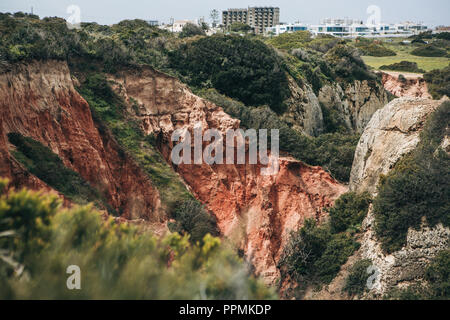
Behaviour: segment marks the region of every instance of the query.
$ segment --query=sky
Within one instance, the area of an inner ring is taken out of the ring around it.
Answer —
[[[32,6],[34,13],[41,17],[52,16],[68,18],[67,8],[71,5],[76,5],[80,8],[81,16],[81,21],[86,22],[94,21],[101,24],[113,24],[125,19],[132,19],[157,20],[161,22],[168,23],[172,17],[176,20],[187,19],[191,20],[202,17],[209,21],[209,14],[212,9],[216,9],[220,12],[228,8],[245,8],[249,6],[275,6],[280,7],[280,22],[293,22],[300,21],[306,23],[317,23],[324,18],[333,18],[348,17],[368,21],[367,8],[371,5],[376,5],[381,9],[381,22],[391,23],[407,21],[422,22],[429,26],[450,25],[450,0],[339,0],[250,0],[246,1],[230,0],[112,0],[0,0],[0,12],[15,12],[19,11],[30,12]]]

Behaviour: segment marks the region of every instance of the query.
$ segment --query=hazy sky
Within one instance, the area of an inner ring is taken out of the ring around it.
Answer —
[[[368,16],[366,10],[369,5],[378,5],[381,9],[381,17],[383,22],[399,22],[408,20],[412,21],[423,22],[431,26],[442,25],[450,25],[450,0],[339,0],[251,0],[247,1],[229,0],[129,0],[0,0],[0,12],[14,12],[19,11],[30,12],[32,6],[35,13],[42,17],[49,16],[69,17],[66,11],[68,6],[74,4],[80,7],[82,21],[95,21],[102,24],[112,24],[124,19],[140,18],[147,20],[158,20],[162,22],[168,22],[171,17],[177,19],[193,19],[204,16],[209,21],[209,12],[214,8],[220,11],[229,8],[253,6],[279,6],[281,11],[281,22],[288,22],[300,21],[308,23],[318,23],[320,19],[330,17],[347,17],[361,19],[366,21]]]

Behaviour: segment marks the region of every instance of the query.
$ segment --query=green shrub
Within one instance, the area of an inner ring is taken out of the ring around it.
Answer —
[[[419,68],[418,67],[417,63],[413,62],[405,61],[400,61],[402,62],[392,64],[390,65],[384,65],[380,67],[381,70],[385,70],[400,71],[416,73],[425,73],[425,71]]]
[[[297,232],[293,232],[280,260],[278,267],[280,268],[281,276],[281,280],[289,279],[298,284],[297,298],[301,298],[308,286],[319,286],[330,283],[338,273],[341,267],[355,251],[359,248],[359,244],[353,238],[351,234],[347,233],[332,233],[330,226],[327,224],[320,226],[313,220],[306,220],[304,226]]]
[[[90,207],[74,207],[70,209],[60,209],[60,203],[55,196],[45,195],[25,190],[19,192],[13,191],[0,196],[0,221],[7,221],[0,225],[0,234],[7,230],[15,230],[15,235],[10,238],[0,238],[0,249],[12,252],[17,263],[24,268],[21,276],[12,272],[14,267],[0,260],[0,299],[272,299],[277,296],[260,282],[250,275],[243,261],[217,238],[208,235],[204,237],[201,245],[189,244],[188,236],[182,237],[175,233],[158,239],[148,232],[126,224],[116,224],[112,218],[104,220],[101,213],[97,212]],[[81,290],[68,290],[66,286],[67,275],[66,268],[71,265],[78,265],[81,271]]]
[[[357,44],[357,48],[361,50],[363,54],[363,55],[367,56],[382,57],[395,56],[397,55],[394,51],[383,46],[375,43],[365,44],[367,43],[363,43],[361,44]]]
[[[191,37],[199,35],[201,36],[205,36],[206,35],[204,30],[199,26],[191,23],[187,23],[183,28],[179,35],[180,38],[184,38]]]
[[[265,42],[273,46],[278,49],[283,49],[287,50],[304,47],[306,44],[312,41],[311,37],[311,33],[308,31],[299,31],[291,33],[284,33],[277,36],[273,37]]]
[[[231,36],[217,35],[184,44],[170,55],[171,66],[185,77],[184,81],[197,88],[213,87],[223,94],[241,101],[247,105],[269,105],[275,112],[282,112],[285,108],[284,101],[289,94],[287,78],[282,66],[282,62],[276,53],[261,41],[239,36]]]
[[[351,82],[355,80],[373,80],[377,78],[368,68],[360,56],[359,50],[350,46],[343,44],[339,44],[329,50],[325,56],[326,60],[330,63],[334,72],[338,78],[344,81]]]
[[[334,207],[329,209],[330,218],[328,222],[319,226],[313,219],[306,220],[304,226],[298,231],[291,234],[289,242],[284,251],[279,263],[282,279],[290,279],[296,282],[299,286],[298,297],[301,297],[307,287],[311,285],[316,286],[320,286],[324,284],[329,284],[336,276],[339,272],[342,265],[346,263],[348,259],[360,246],[355,240],[354,234],[360,230],[360,225],[367,214],[368,209],[371,199],[370,195],[366,193],[361,194],[347,193],[336,200]]]
[[[115,72],[119,66],[127,66],[139,64],[147,64],[170,73],[167,53],[171,48],[176,40],[171,33],[150,25],[142,20],[125,20],[113,26],[103,26],[93,23],[82,23],[81,30],[69,30],[65,20],[60,18],[45,18],[41,20],[36,17],[26,15],[20,18],[1,14],[0,19],[0,32],[1,36],[0,49],[0,56],[5,60],[0,66],[0,72],[10,70],[11,64],[22,61],[54,59],[65,60],[72,64],[85,63],[85,60],[95,64],[103,70],[109,72]]]
[[[441,39],[450,41],[450,32],[442,32],[437,34],[436,34],[433,36],[437,39]]]
[[[214,216],[207,212],[203,205],[196,200],[192,199],[181,201],[176,204],[171,215],[171,216],[177,222],[173,225],[171,230],[180,233],[187,233],[190,235],[190,239],[195,243],[200,242],[208,234],[215,236],[219,236]]]
[[[241,32],[246,33],[252,30],[252,26],[251,28],[248,24],[238,22],[234,22],[230,27],[230,31],[235,32]]]
[[[50,186],[63,194],[69,199],[79,204],[86,204],[89,202],[94,202],[101,208],[107,208],[110,213],[118,215],[116,211],[109,206],[105,198],[97,189],[93,187],[87,182],[76,172],[66,167],[60,158],[47,147],[29,137],[25,137],[18,133],[8,133],[9,141],[17,148],[11,152],[16,159],[24,165],[30,173],[36,176]]]
[[[423,46],[417,48],[411,52],[411,54],[416,56],[431,57],[443,57],[447,55],[447,54],[446,50],[441,49],[431,44]]]
[[[441,70],[433,70],[429,72],[424,74],[424,78],[427,83],[430,94],[432,95],[434,99],[441,99],[444,95],[450,98],[450,66],[449,66]]]
[[[344,232],[352,228],[356,228],[361,225],[362,221],[366,217],[369,206],[371,202],[371,196],[367,193],[357,194],[353,192],[343,194],[340,198],[336,200],[335,205],[329,209],[330,223],[331,229],[333,233]]]
[[[371,260],[367,259],[363,259],[365,260],[360,260],[355,263],[352,267],[348,276],[346,279],[345,284],[343,291],[347,293],[351,296],[363,294],[367,289],[367,281],[370,276],[368,269],[372,264]]]
[[[431,115],[420,135],[421,141],[414,151],[400,160],[387,176],[382,178],[378,187],[378,196],[374,199],[375,231],[382,244],[382,248],[389,253],[398,250],[406,243],[406,236],[409,228],[419,229],[424,216],[428,225],[433,226],[440,222],[446,226],[450,226],[450,156],[439,147],[445,135],[449,135],[450,113],[450,102],[445,102]]]
[[[425,272],[425,277],[432,292],[433,299],[450,299],[450,268],[449,270],[450,262],[450,250],[444,250],[440,252],[427,268]]]

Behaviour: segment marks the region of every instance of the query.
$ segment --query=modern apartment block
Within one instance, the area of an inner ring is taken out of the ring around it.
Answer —
[[[279,24],[280,16],[280,9],[277,7],[250,7],[247,9],[230,9],[223,11],[222,16],[222,21],[224,26],[227,27],[236,22],[244,23],[249,25],[254,29],[255,33],[263,33],[267,28],[272,27]]]
[[[232,8],[225,11],[223,11],[222,16],[223,25],[227,27],[237,22],[241,23],[248,24],[248,10],[246,9],[236,9]]]

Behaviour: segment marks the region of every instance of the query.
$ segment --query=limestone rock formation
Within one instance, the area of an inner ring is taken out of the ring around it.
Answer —
[[[375,194],[380,175],[388,173],[389,171],[401,157],[415,148],[419,141],[419,134],[427,118],[442,102],[420,98],[401,98],[394,100],[374,114],[361,137],[356,150],[350,178],[350,190],[360,192],[367,191]]]
[[[301,88],[292,77],[288,77],[289,83],[290,97],[286,100],[287,110],[282,116],[285,122],[291,126],[295,130],[311,136],[316,136],[324,132],[324,124],[322,111],[317,97],[310,86],[305,84]]]
[[[431,229],[425,225],[419,230],[409,229],[406,244],[402,249],[391,254],[385,254],[374,232],[374,216],[372,206],[367,216],[363,223],[363,233],[359,253],[362,259],[370,259],[375,267],[378,276],[374,278],[373,288],[366,296],[366,298],[378,298],[382,297],[392,289],[397,288],[405,288],[410,285],[415,284],[423,284],[424,273],[427,266],[434,257],[441,251],[449,248],[450,244],[450,228],[444,228],[441,223]]]
[[[388,99],[387,94],[382,85],[375,81],[365,81],[355,81],[345,86],[336,83],[322,87],[319,93],[318,98],[320,104],[329,109],[334,109],[341,118],[347,129],[361,134],[374,113],[388,103]]]
[[[369,123],[358,144],[351,174],[350,189],[357,192],[367,191],[376,196],[376,188],[381,174],[387,174],[401,157],[414,149],[419,141],[419,134],[427,118],[443,102],[419,98],[400,98],[391,102],[382,109],[377,111]],[[450,243],[450,230],[440,224],[432,228],[425,224],[418,230],[409,229],[406,245],[400,250],[391,254],[384,253],[374,231],[374,223],[375,219],[372,206],[363,223],[360,237],[361,247],[355,255],[365,259],[370,259],[375,267],[378,275],[375,279],[374,285],[365,298],[381,298],[392,288],[404,288],[412,284],[423,283],[423,277],[425,268],[438,252],[449,247]],[[445,139],[442,146],[445,148]]]
[[[312,136],[317,136],[324,132],[324,116],[322,110],[322,106],[336,111],[348,130],[361,134],[374,113],[388,103],[388,96],[381,83],[376,81],[354,81],[348,84],[343,84],[335,83],[323,86],[317,96],[308,84],[300,86],[293,79],[289,77],[289,88],[291,93],[290,97],[286,100],[287,110],[282,116],[283,120],[291,126],[296,131]]]

